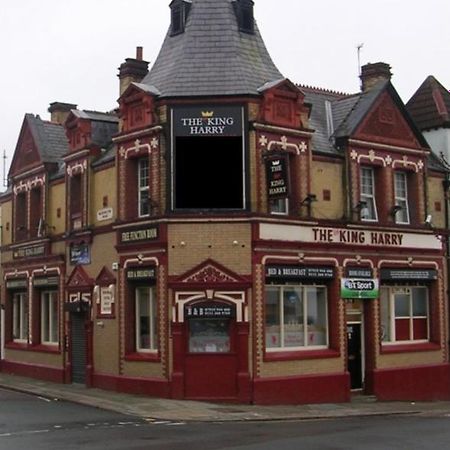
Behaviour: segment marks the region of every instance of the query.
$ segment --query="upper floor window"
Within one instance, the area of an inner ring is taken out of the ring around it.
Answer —
[[[77,230],[82,228],[82,191],[82,175],[78,174],[70,178],[70,218],[71,230]]]
[[[236,14],[240,31],[248,33],[254,33],[254,2],[251,0],[237,0],[234,4]]]
[[[184,32],[186,20],[190,10],[191,4],[191,0],[174,0],[170,6],[171,8],[171,34],[174,35]]]
[[[396,223],[403,224],[409,224],[410,222],[408,200],[408,180],[406,172],[395,172],[394,178],[395,182],[395,204],[398,208],[395,214],[395,219]]]
[[[376,202],[375,193],[375,177],[374,168],[362,167],[360,173],[360,198],[362,206],[361,211],[361,220],[368,221],[377,221],[378,219]]]
[[[15,240],[20,241],[18,240],[23,240],[27,238],[27,214],[27,194],[23,192],[16,195],[15,200]]]
[[[380,291],[381,317],[381,338],[384,343],[420,341],[427,341],[429,338],[429,318],[428,289],[424,286],[394,286],[390,287],[383,287]]]
[[[148,158],[143,158],[138,160],[138,216],[141,217],[148,216],[150,213],[150,207],[149,184],[149,162]]]
[[[269,200],[269,206],[270,214],[277,215],[288,215],[289,212],[288,207],[289,202],[287,198],[280,198],[282,199],[277,199]]]

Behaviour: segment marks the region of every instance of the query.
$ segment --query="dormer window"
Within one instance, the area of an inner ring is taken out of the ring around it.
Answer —
[[[170,4],[171,12],[171,35],[176,35],[184,32],[185,26],[190,9],[192,0],[175,0]]]
[[[239,30],[246,33],[254,33],[254,4],[253,0],[236,0],[234,4],[236,14],[238,22]]]

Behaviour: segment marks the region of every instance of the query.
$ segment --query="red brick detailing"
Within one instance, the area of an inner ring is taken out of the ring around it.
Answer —
[[[54,367],[28,363],[3,360],[2,363],[2,372],[7,373],[53,382],[60,383],[64,383],[64,369],[61,367]]]

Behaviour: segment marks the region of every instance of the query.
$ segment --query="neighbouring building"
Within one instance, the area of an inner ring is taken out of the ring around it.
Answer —
[[[107,113],[82,110],[68,103],[51,103],[51,121],[26,114],[9,174],[10,188],[0,198],[2,213],[2,304],[5,315],[5,349],[1,366],[2,371],[62,382],[168,398],[223,400],[265,404],[349,401],[352,390],[360,390],[384,400],[450,399],[446,261],[443,235],[446,169],[430,153],[430,148],[392,84],[390,66],[380,62],[362,67],[362,92],[350,95],[295,84],[280,73],[267,51],[255,21],[252,0],[172,0],[171,23],[157,59],[149,70],[141,49],[119,67],[120,94],[118,111]],[[433,214],[433,228],[426,219]]]

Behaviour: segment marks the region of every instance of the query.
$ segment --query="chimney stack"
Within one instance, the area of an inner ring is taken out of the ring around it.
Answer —
[[[136,47],[136,58],[127,58],[124,63],[123,62],[119,68],[119,72],[118,76],[120,81],[120,97],[132,82],[140,82],[147,75],[149,62],[143,60],[143,47]]]
[[[64,124],[71,110],[77,109],[77,104],[72,104],[60,102],[51,102],[48,111],[51,115],[51,122],[62,125]]]
[[[374,64],[369,63],[363,66],[362,65],[360,78],[361,80],[362,91],[365,92],[373,88],[376,83],[381,80],[390,80],[392,76],[391,69],[390,65],[382,62],[372,63]]]

